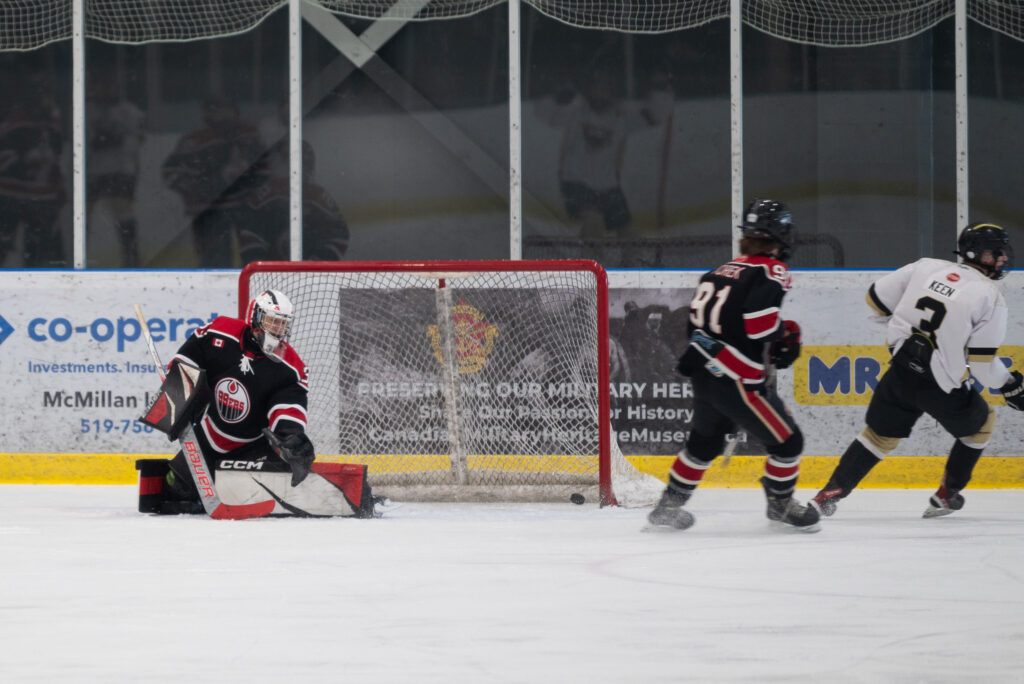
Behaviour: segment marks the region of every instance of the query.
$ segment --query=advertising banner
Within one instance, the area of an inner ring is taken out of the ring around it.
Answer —
[[[136,420],[160,384],[131,307],[138,302],[148,317],[158,351],[165,364],[192,330],[219,315],[237,315],[237,271],[52,272],[0,271],[0,368],[3,452],[12,453],[105,453],[168,454],[174,449],[164,436],[151,431]],[[803,329],[804,353],[792,368],[778,373],[778,390],[805,434],[806,455],[839,456],[863,426],[864,413],[872,391],[888,364],[884,326],[869,321],[864,292],[881,271],[797,271],[782,315],[798,321]],[[672,455],[681,449],[693,418],[690,383],[675,373],[675,362],[685,342],[687,306],[700,271],[622,271],[609,273],[612,423],[616,439],[626,455]],[[983,395],[997,409],[998,419],[986,456],[1018,456],[1024,436],[1024,420],[1004,407],[999,393],[986,388]],[[1010,311],[1008,336],[999,353],[1006,364],[1024,365],[1024,297],[1011,276],[1001,283]],[[909,455],[945,455],[953,442],[936,423],[925,415],[897,453]],[[495,394],[489,406],[496,413],[530,401],[512,391],[508,397],[496,396],[501,388],[489,387]],[[760,454],[758,445],[740,443],[736,454]],[[438,411],[426,409],[422,425],[429,425]],[[365,367],[370,377],[378,365]],[[520,370],[533,361],[524,357]]]
[[[584,349],[577,331],[588,325],[594,330],[594,295],[565,287],[556,291],[531,288],[497,289],[461,286],[450,316],[459,330],[452,377],[447,378],[434,289],[423,288],[406,290],[344,288],[338,293],[338,340],[343,340],[334,373],[341,388],[327,388],[346,398],[340,427],[333,427],[341,454],[447,454],[452,437],[446,417],[446,386],[449,382],[460,415],[471,415],[459,436],[470,454],[557,454],[596,453],[597,442],[589,407],[597,403],[594,382],[582,383],[574,360]],[[327,445],[330,435],[318,436],[316,443]],[[312,389],[310,401],[316,401],[318,389]]]
[[[868,286],[885,271],[796,271],[793,275],[793,287],[783,303],[782,316],[799,322],[803,332],[803,353],[792,368],[777,373],[777,389],[805,435],[805,455],[839,456],[863,428],[864,415],[874,387],[888,366],[889,356],[885,342],[886,326],[868,319],[872,312],[864,300]],[[610,273],[612,368],[616,369],[615,353],[624,356],[617,373],[629,375],[627,383],[613,381],[613,425],[623,453],[630,455],[654,455],[676,453],[682,446],[692,419],[690,386],[683,378],[670,379],[684,339],[688,301],[702,272],[696,271]],[[1000,282],[1010,312],[1007,338],[998,352],[1004,364],[1024,367],[1024,302],[1020,289]],[[953,440],[930,416],[920,418],[912,435],[896,453],[911,455],[947,455]],[[994,435],[985,452],[987,456],[1020,456],[1024,436],[1024,424],[1011,410],[997,407],[998,419]],[[760,444],[747,444],[741,435],[735,454],[763,454]],[[992,406],[1001,407],[1006,403],[995,389],[978,387]]]
[[[236,315],[237,272],[48,272],[16,271],[0,273],[0,355],[0,382],[5,390],[0,395],[0,410],[5,418],[0,425],[0,438],[5,452],[138,453],[171,453],[168,439],[137,420],[161,384],[132,306],[139,303],[148,320],[157,349],[165,365],[190,332],[221,314]]]

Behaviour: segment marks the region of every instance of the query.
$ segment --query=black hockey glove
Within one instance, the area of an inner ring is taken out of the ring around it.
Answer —
[[[1024,410],[1024,377],[1019,371],[1011,371],[1012,379],[1004,385],[1001,390],[1007,405],[1013,409],[1019,411]]]
[[[769,353],[772,364],[778,369],[784,369],[790,367],[801,354],[801,327],[793,320],[782,320],[783,334],[771,344]]]
[[[274,452],[290,466],[292,473],[291,486],[294,487],[301,483],[308,475],[315,458],[314,446],[303,431],[289,432],[281,437],[267,428],[263,428],[263,433]]]

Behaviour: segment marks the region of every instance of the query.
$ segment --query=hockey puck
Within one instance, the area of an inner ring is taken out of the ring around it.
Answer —
[[[571,503],[578,505],[583,505],[585,502],[585,498],[583,494],[577,493],[573,493],[570,497]]]

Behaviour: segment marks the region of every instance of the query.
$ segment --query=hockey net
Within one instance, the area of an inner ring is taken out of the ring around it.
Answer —
[[[575,492],[606,505],[641,506],[654,503],[664,486],[657,478],[639,472],[622,454],[611,434],[608,374],[607,280],[603,269],[592,261],[498,261],[494,262],[257,262],[241,272],[239,308],[264,289],[279,289],[293,301],[296,313],[290,341],[310,369],[308,429],[320,459],[366,463],[373,490],[400,500],[500,501],[567,501]]]
[[[920,33],[955,15],[954,0],[744,0],[741,4],[744,24],[787,41],[833,47],[864,46],[906,39]],[[247,32],[287,4],[287,0],[84,0],[85,36],[103,41],[129,44],[199,40]],[[692,28],[729,17],[730,0],[647,0],[643,2],[612,2],[608,0],[522,0],[541,13],[571,26],[636,33],[665,33]],[[29,50],[72,37],[72,3],[47,0],[6,0],[0,7],[0,50]],[[336,14],[369,20],[410,21],[445,20],[468,16],[505,3],[507,0],[302,0],[303,4],[316,5]],[[1024,12],[1019,3],[1005,0],[967,0],[967,17],[1017,40],[1024,40]]]

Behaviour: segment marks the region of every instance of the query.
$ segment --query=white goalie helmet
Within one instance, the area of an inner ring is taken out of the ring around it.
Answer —
[[[280,360],[283,351],[282,344],[288,337],[294,316],[294,308],[288,297],[276,290],[265,290],[249,302],[246,318],[246,322],[262,351],[271,359]]]

